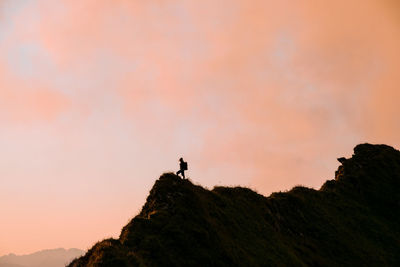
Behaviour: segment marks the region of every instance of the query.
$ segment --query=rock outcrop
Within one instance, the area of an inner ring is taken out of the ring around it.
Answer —
[[[288,192],[273,193],[269,197],[265,197],[249,189],[238,187],[233,188],[217,187],[210,191],[170,173],[164,174],[155,183],[141,212],[123,228],[119,239],[109,239],[97,243],[82,257],[73,261],[69,267],[92,266],[268,266],[274,265],[289,266],[400,266],[400,152],[388,146],[364,144],[356,146],[352,158],[342,160],[334,179],[328,181],[318,190],[297,186]]]

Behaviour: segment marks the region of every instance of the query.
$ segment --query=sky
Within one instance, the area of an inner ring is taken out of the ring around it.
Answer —
[[[193,182],[211,189],[216,185],[249,187],[266,196],[273,192],[290,190],[293,186],[302,185],[318,189],[328,179],[332,179],[338,166],[337,157],[350,156],[355,145],[366,142],[379,143],[400,147],[400,88],[400,4],[395,0],[280,0],[204,0],[200,1],[146,0],[0,0],[0,255],[11,253],[23,254],[55,247],[88,249],[97,241],[110,237],[118,237],[121,229],[141,208],[151,187],[161,173],[178,170],[178,159],[182,156],[189,164],[188,175]]]

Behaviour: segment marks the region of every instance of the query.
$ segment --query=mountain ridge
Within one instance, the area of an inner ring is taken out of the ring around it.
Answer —
[[[84,251],[79,249],[73,248],[68,249],[60,248],[55,249],[47,249],[28,254],[22,255],[17,255],[13,253],[8,254],[0,257],[0,267],[51,267],[64,266],[74,258],[84,254]]]
[[[354,155],[348,159],[340,158],[341,164],[335,174],[335,179],[326,181],[319,190],[298,186],[287,192],[272,193],[268,198],[247,188],[239,187],[216,187],[212,190],[208,190],[187,180],[183,180],[172,173],[163,174],[155,183],[140,213],[131,220],[122,230],[119,239],[108,239],[97,243],[83,256],[71,262],[70,267],[93,266],[224,266],[317,265],[329,266],[380,265],[398,265],[400,261],[400,215],[398,211],[400,206],[400,152],[389,146],[381,145],[362,144],[354,147]]]

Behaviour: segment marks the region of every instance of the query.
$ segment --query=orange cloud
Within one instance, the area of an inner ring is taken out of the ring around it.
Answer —
[[[48,89],[38,88],[31,91],[23,92],[8,91],[2,90],[0,94],[1,99],[0,103],[2,107],[0,109],[2,119],[7,120],[23,122],[27,122],[39,120],[52,121],[58,117],[62,112],[66,111],[69,105],[69,100],[63,95]]]
[[[45,121],[49,122],[53,121],[70,107],[70,99],[62,93],[49,88],[34,81],[30,80],[26,81],[20,80],[14,77],[7,71],[3,69],[0,73],[4,74],[0,78],[1,89],[0,90],[0,119],[7,122],[15,122],[24,123],[38,121]]]

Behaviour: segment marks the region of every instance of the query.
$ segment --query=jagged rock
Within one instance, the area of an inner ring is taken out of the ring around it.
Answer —
[[[388,146],[364,144],[355,147],[353,156],[349,159],[339,160],[342,164],[335,173],[335,180],[329,180],[318,190],[297,186],[287,193],[274,193],[267,198],[248,189],[237,187],[233,188],[217,187],[210,191],[192,184],[189,180],[183,180],[171,173],[163,174],[153,187],[141,212],[123,228],[119,239],[109,239],[98,243],[84,256],[72,262],[69,267],[92,266],[267,266],[273,265],[288,266],[310,265],[316,266],[400,266],[400,152]]]

